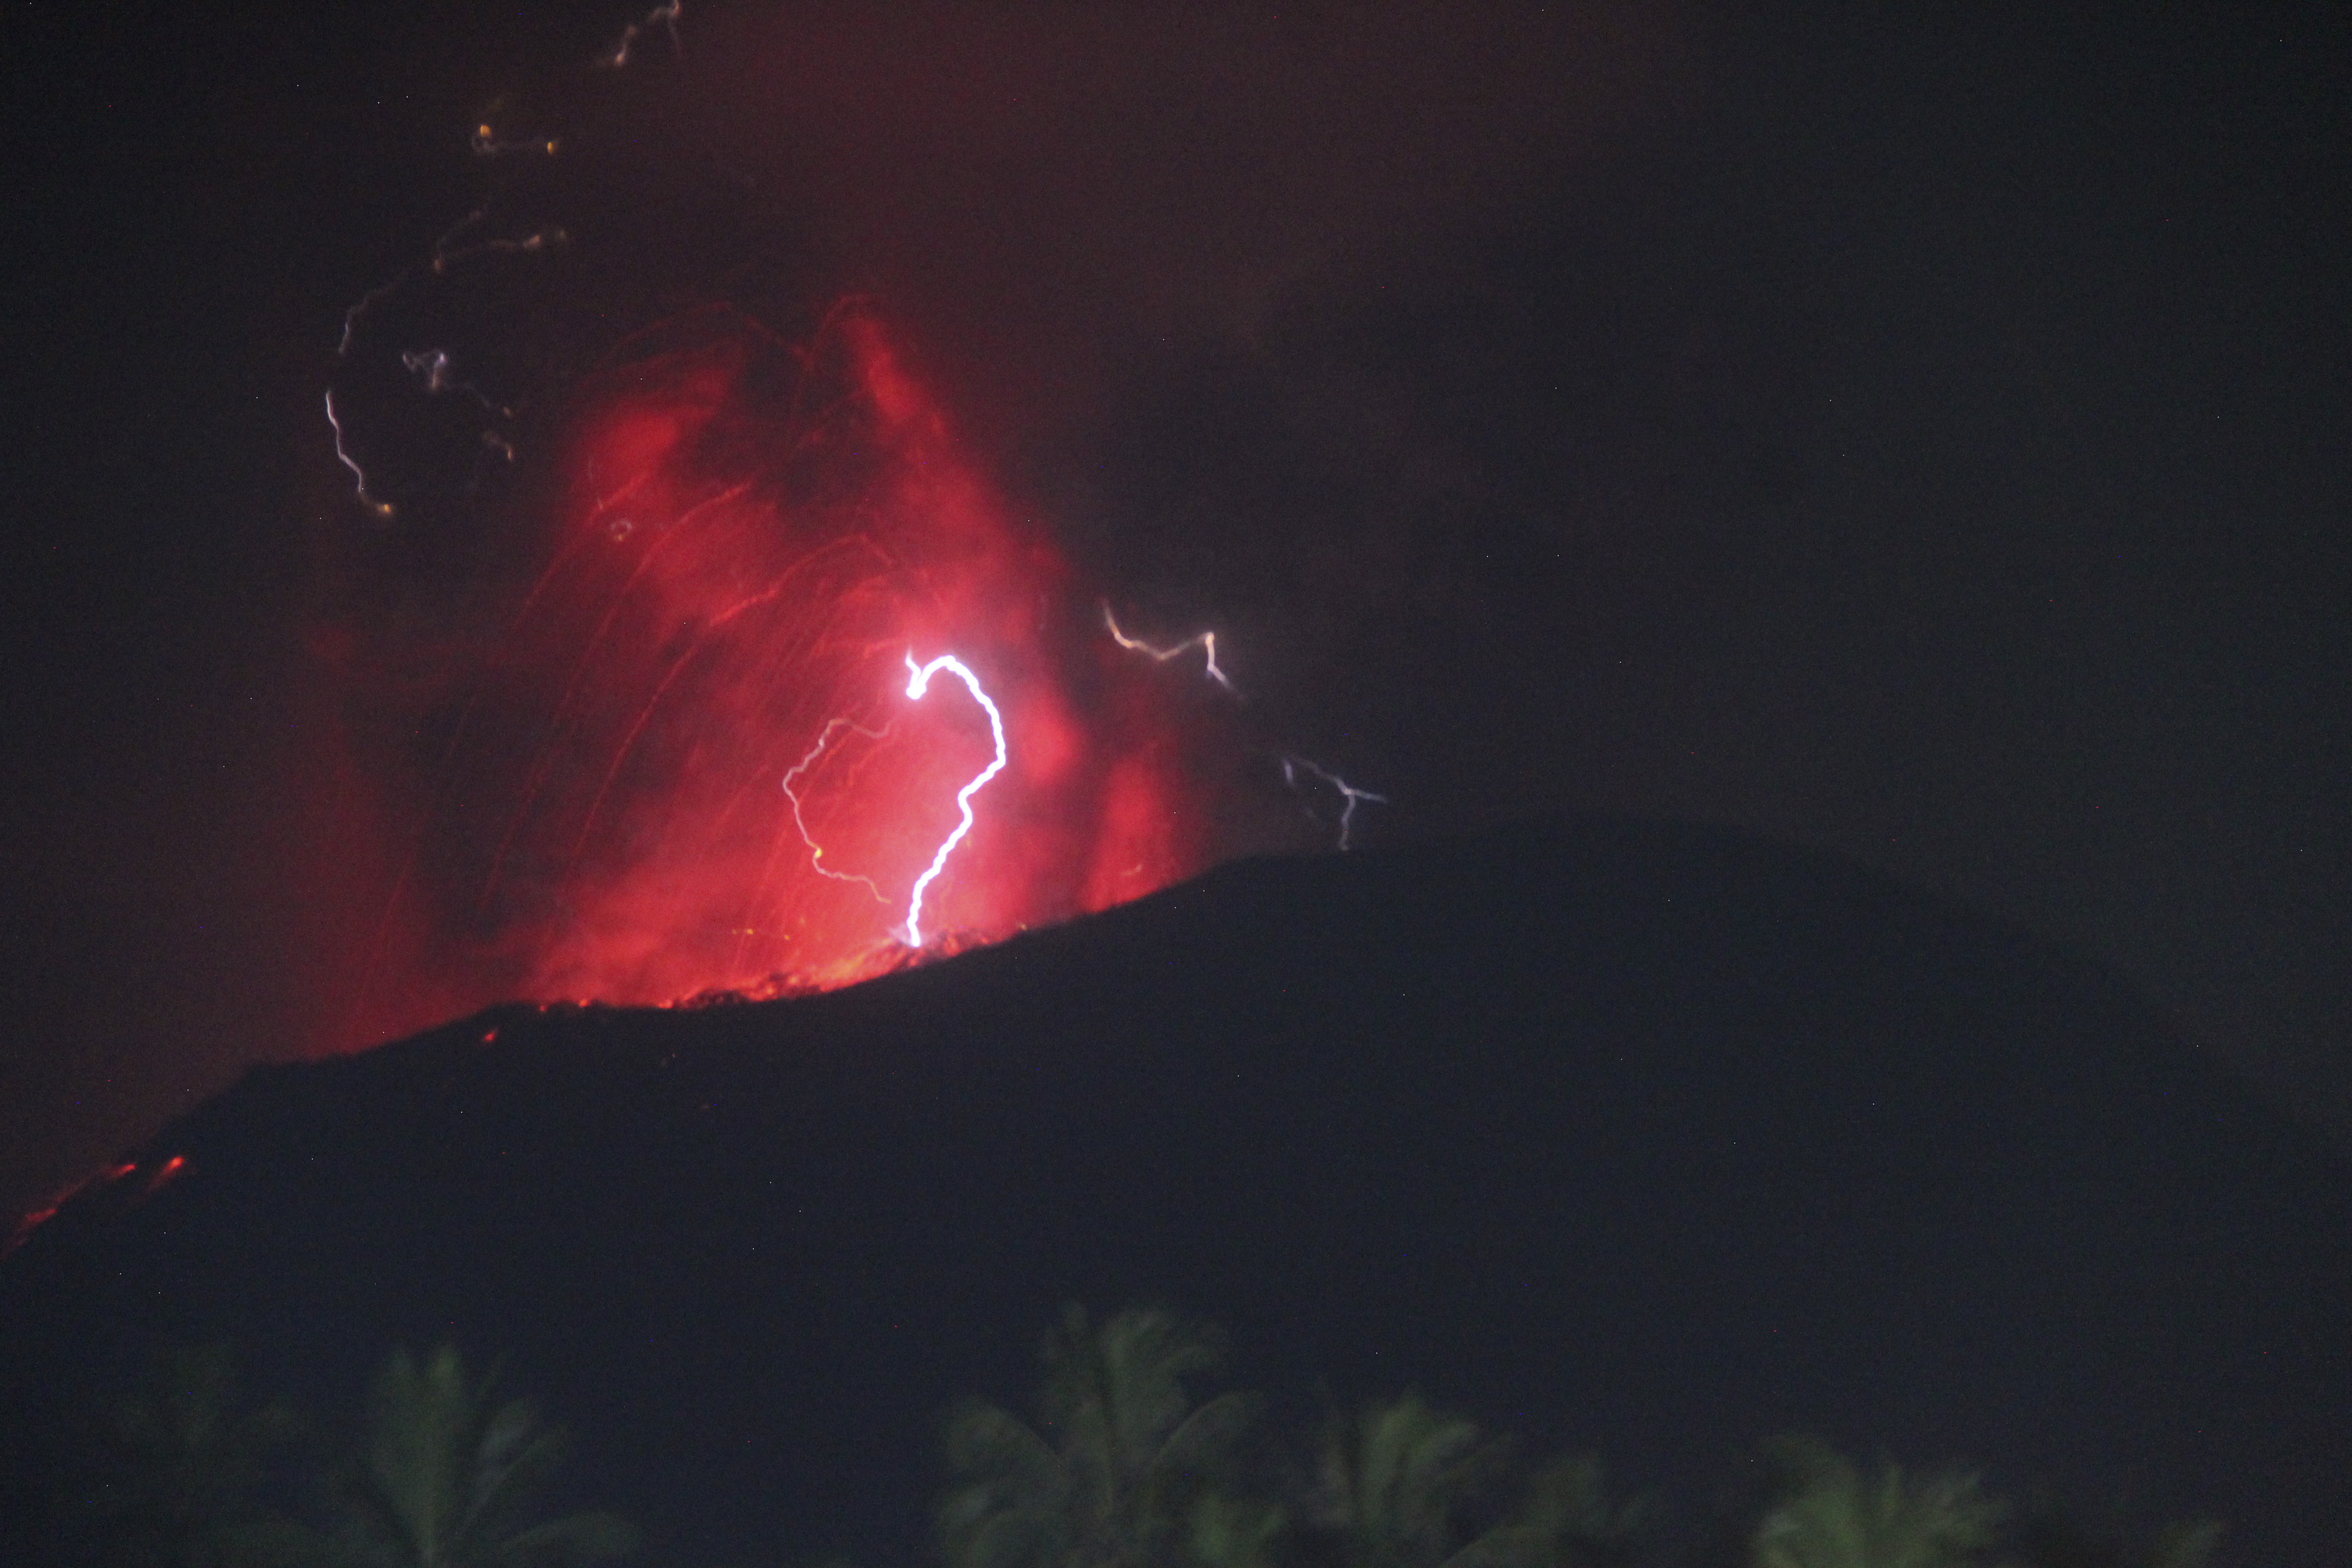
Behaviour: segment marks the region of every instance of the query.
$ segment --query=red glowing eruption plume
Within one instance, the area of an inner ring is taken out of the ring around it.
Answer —
[[[368,1035],[515,994],[653,1004],[719,989],[822,988],[862,978],[903,959],[911,899],[928,869],[919,934],[935,945],[963,946],[1132,899],[1197,871],[1210,858],[1203,789],[1187,763],[1184,682],[1104,635],[1101,608],[1046,536],[1010,513],[870,310],[854,303],[836,310],[807,346],[786,345],[730,313],[674,323],[579,398],[538,576],[477,668],[442,704],[429,800],[371,962],[358,1032]],[[909,672],[945,655],[968,677],[909,687]],[[999,754],[982,690],[1002,715],[1002,770],[971,790]],[[942,860],[968,798],[972,822]]]

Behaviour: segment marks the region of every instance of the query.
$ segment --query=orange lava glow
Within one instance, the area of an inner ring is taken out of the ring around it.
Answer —
[[[33,1234],[69,1205],[105,1192],[139,1169],[137,1161],[127,1161],[96,1170],[66,1186],[47,1202],[23,1213],[5,1240],[0,1242],[0,1258],[5,1258],[30,1238]],[[145,1191],[150,1194],[184,1165],[184,1160],[175,1155]]]
[[[1181,679],[1105,636],[1099,603],[1038,525],[1014,515],[873,312],[855,302],[835,310],[809,344],[787,344],[727,311],[668,324],[577,397],[531,583],[424,725],[438,742],[360,1000],[363,1034],[377,1034],[510,997],[660,1004],[711,992],[825,989],[909,960],[901,941],[910,889],[958,819],[957,794],[992,756],[987,718],[957,681],[908,700],[908,662],[952,653],[975,673],[1004,716],[1008,764],[974,799],[976,823],[927,892],[923,926],[935,949],[952,951],[1132,899],[1202,869],[1210,858],[1202,790],[1188,767]]]

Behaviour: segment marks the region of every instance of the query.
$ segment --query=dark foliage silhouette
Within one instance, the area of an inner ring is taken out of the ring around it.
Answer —
[[[226,1345],[180,1348],[159,1357],[148,1387],[117,1404],[103,1424],[100,1459],[78,1510],[83,1517],[65,1521],[68,1535],[82,1537],[102,1561],[126,1568],[281,1568],[311,1556],[317,1543],[300,1526],[257,1500],[276,1464],[302,1434],[303,1424],[291,1409],[278,1403],[252,1404],[243,1397],[236,1356]]]
[[[638,1544],[635,1530],[614,1513],[587,1511],[526,1525],[529,1506],[562,1461],[566,1439],[562,1430],[543,1424],[528,1400],[498,1398],[492,1379],[471,1381],[456,1349],[444,1346],[421,1362],[402,1350],[386,1361],[373,1387],[363,1453],[341,1489],[343,1516],[330,1553],[335,1568],[577,1568],[628,1554]]]
[[[1001,1407],[974,1402],[950,1416],[947,1454],[958,1479],[940,1505],[941,1547],[953,1568],[1153,1568],[1182,1562],[1189,1552],[1191,1515],[1210,1495],[1215,1476],[1258,1414],[1256,1395],[1227,1392],[1195,1405],[1187,1384],[1216,1367],[1220,1355],[1213,1331],[1160,1310],[1132,1308],[1097,1326],[1075,1305],[1046,1341],[1038,1405],[1042,1431]],[[1211,1506],[1202,1519],[1212,1551],[1238,1552],[1244,1528],[1227,1507]]]

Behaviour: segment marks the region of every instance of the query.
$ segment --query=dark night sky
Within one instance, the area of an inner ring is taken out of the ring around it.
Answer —
[[[777,271],[878,287],[929,349],[961,413],[1085,563],[1174,623],[1217,624],[1267,723],[1397,797],[1379,831],[1415,838],[1556,807],[1704,820],[1838,853],[2080,947],[2150,993],[2195,1042],[2284,1102],[2352,1137],[2352,21],[2339,6],[1968,7],[1959,18],[1904,22],[1711,7],[1448,14],[1003,8],[977,14],[793,8],[782,20],[688,6],[684,53],[630,110],[677,127],[687,176],[760,192],[746,244],[806,247],[807,264],[742,272],[774,306]],[[162,20],[12,5],[3,29],[12,89],[4,885],[15,1026],[0,1072],[0,1198],[37,1194],[257,1060],[299,1050],[344,960],[308,898],[326,705],[306,654],[337,531],[359,528],[315,411],[342,308],[415,258],[475,195],[465,133],[508,85],[557,84],[627,13],[434,4],[349,18],[192,6]],[[686,270],[708,292],[737,276],[707,232]]]

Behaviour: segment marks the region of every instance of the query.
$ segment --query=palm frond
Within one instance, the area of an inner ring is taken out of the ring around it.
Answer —
[[[1213,1490],[1197,1499],[1190,1511],[1187,1555],[1198,1568],[1273,1568],[1275,1544],[1288,1522],[1285,1510],[1275,1504]]]
[[[640,1534],[629,1521],[614,1513],[598,1511],[570,1515],[527,1529],[488,1546],[477,1560],[486,1568],[579,1568],[627,1555],[638,1549]]]
[[[1254,1395],[1226,1394],[1193,1407],[1187,1380],[1216,1366],[1221,1353],[1213,1330],[1160,1309],[1130,1309],[1097,1325],[1081,1306],[1071,1305],[1045,1342],[1037,1406],[1045,1425],[1042,1432],[999,1407],[975,1403],[958,1407],[947,1423],[948,1458],[957,1479],[941,1500],[938,1518],[941,1546],[954,1568],[1171,1568],[1191,1550],[1191,1510],[1258,1412]]]
[[[496,1374],[473,1382],[455,1347],[443,1346],[421,1362],[403,1349],[387,1358],[372,1388],[368,1434],[361,1463],[343,1489],[346,1521],[341,1554],[347,1562],[386,1568],[570,1568],[625,1554],[635,1548],[635,1531],[614,1514],[583,1513],[518,1529],[530,1502],[561,1462],[567,1445],[562,1429],[543,1424],[528,1400],[496,1398]]]
[[[1991,1546],[2007,1509],[1982,1494],[1976,1476],[1954,1470],[1911,1478],[1895,1465],[1883,1465],[1876,1478],[1865,1478],[1852,1462],[1814,1443],[1783,1443],[1777,1451],[1801,1483],[1761,1518],[1751,1539],[1752,1559],[1758,1568],[1964,1568]]]
[[[2208,1568],[2226,1531],[2221,1521],[2204,1520],[2168,1525],[2159,1531],[2149,1559],[2149,1568]]]

